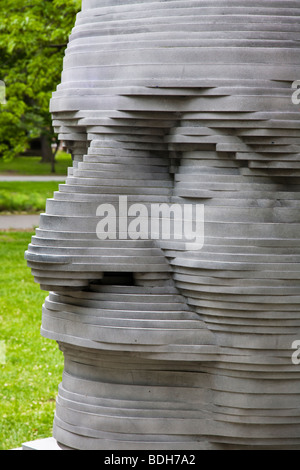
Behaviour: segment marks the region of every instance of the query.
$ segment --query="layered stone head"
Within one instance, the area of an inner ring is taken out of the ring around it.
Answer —
[[[292,416],[299,416],[299,372],[291,360],[291,346],[299,337],[300,242],[299,237],[299,170],[299,108],[293,100],[294,84],[300,77],[299,32],[300,10],[298,1],[259,1],[230,0],[108,1],[84,0],[66,52],[62,81],[50,102],[54,125],[61,139],[72,152],[74,161],[66,182],[48,203],[39,228],[27,253],[28,262],[42,288],[53,291],[44,311],[44,334],[62,342],[102,351],[100,361],[110,363],[111,358],[103,359],[103,350],[141,355],[145,361],[156,358],[161,366],[174,371],[174,360],[182,373],[194,369],[206,375],[203,383],[204,395],[196,406],[209,414],[209,427],[199,416],[199,436],[216,445],[299,446],[300,428]],[[125,308],[111,308],[111,331],[105,340],[104,328],[83,334],[80,321],[66,334],[69,318],[53,322],[56,310],[75,311],[85,305],[89,323],[95,321],[91,311],[114,301],[113,296],[124,301]],[[134,321],[130,327],[117,323],[123,316]],[[190,389],[179,403],[194,401]],[[196,429],[192,426],[181,434],[193,436]],[[84,353],[88,364],[94,362],[89,353]],[[138,315],[132,296],[138,296]],[[84,374],[70,367],[69,374]],[[173,377],[169,384],[171,390],[177,380]],[[196,388],[202,388],[198,378],[194,383]]]

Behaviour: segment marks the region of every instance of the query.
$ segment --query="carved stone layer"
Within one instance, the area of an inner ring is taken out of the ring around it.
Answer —
[[[75,449],[181,449],[300,448],[300,370],[291,360],[293,340],[300,340],[300,166],[299,109],[292,102],[292,83],[300,78],[300,1],[192,0],[146,1],[84,0],[67,48],[61,84],[53,96],[51,107],[56,131],[73,153],[74,163],[66,182],[48,203],[26,256],[36,280],[50,294],[44,305],[42,333],[58,342],[65,355],[66,367],[58,398],[54,435],[60,443]],[[120,196],[128,196],[128,204],[205,204],[205,243],[201,250],[192,250],[185,240],[99,240],[96,233],[98,221],[97,209],[100,204],[117,204]]]

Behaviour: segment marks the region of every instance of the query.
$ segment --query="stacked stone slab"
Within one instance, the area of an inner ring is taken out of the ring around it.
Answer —
[[[300,77],[300,2],[296,0],[169,0],[165,1],[129,0],[84,0],[67,48],[61,84],[53,96],[51,107],[56,130],[73,154],[74,163],[66,182],[48,203],[26,256],[36,280],[50,294],[43,308],[42,335],[57,341],[65,356],[65,370],[58,396],[53,436],[63,445],[76,449],[300,449],[300,368],[291,363],[293,340],[300,340],[300,163],[299,108],[292,104],[292,83]],[[99,204],[118,204],[119,196],[128,196],[128,203],[205,204],[205,243],[202,250],[192,250],[185,240],[99,240],[96,233]]]

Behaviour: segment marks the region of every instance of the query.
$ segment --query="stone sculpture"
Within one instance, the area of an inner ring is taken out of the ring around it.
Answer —
[[[55,127],[75,159],[66,181],[49,201],[26,256],[36,281],[50,294],[43,308],[42,335],[57,341],[65,356],[65,370],[58,396],[53,436],[63,445],[77,449],[300,449],[300,367],[293,365],[291,345],[300,338],[300,230],[299,109],[292,102],[292,83],[300,78],[299,30],[300,22],[299,0],[166,0],[84,0],[66,52],[62,81],[50,102]],[[185,240],[119,239],[100,240],[96,229],[100,219],[96,212],[101,204],[116,205],[122,195],[131,204],[205,204],[205,242],[202,250],[189,247]]]

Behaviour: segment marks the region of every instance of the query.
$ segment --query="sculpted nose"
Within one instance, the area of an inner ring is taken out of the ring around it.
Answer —
[[[123,213],[119,203],[125,199],[128,205],[142,203],[146,208],[155,201],[168,202],[173,184],[168,170],[169,164],[168,159],[159,154],[153,155],[146,149],[141,150],[128,148],[116,140],[102,139],[98,135],[98,140],[93,141],[82,161],[73,168],[68,177],[65,185],[61,185],[59,192],[55,193],[54,198],[47,201],[46,213],[41,216],[40,226],[26,254],[27,260],[37,279],[47,291],[56,286],[82,287],[88,286],[92,280],[100,279],[103,272],[129,272],[156,273],[158,283],[167,277],[171,269],[161,249],[149,238],[138,240],[131,240],[124,231],[106,239],[97,231],[101,222],[99,207],[111,207],[115,210],[116,228],[120,229],[125,220],[130,221],[127,206]]]

